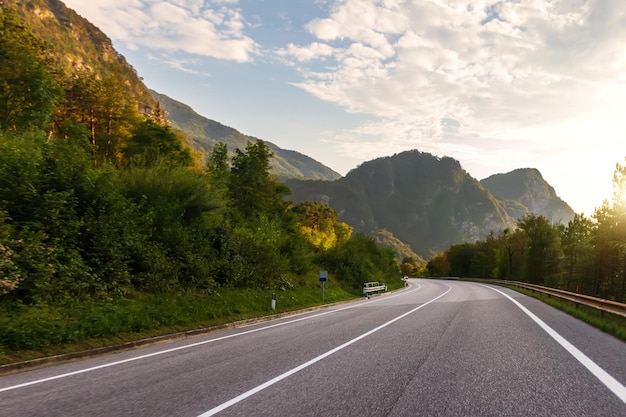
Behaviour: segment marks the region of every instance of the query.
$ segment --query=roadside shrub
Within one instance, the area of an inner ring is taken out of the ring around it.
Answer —
[[[395,259],[393,251],[387,248],[382,248],[377,246],[373,237],[357,234],[347,241],[339,244],[330,250],[322,252],[318,255],[317,261],[331,273],[336,275],[337,279],[348,284],[355,289],[361,289],[363,282],[374,281],[384,282],[391,279],[399,277],[400,271]]]

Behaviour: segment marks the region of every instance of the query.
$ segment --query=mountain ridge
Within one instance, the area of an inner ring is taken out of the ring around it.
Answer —
[[[558,222],[566,222],[572,219],[573,211],[570,206],[558,197],[553,187],[545,181],[538,169],[534,168],[519,168],[507,173],[492,175],[480,181],[482,185],[486,188],[497,198],[506,204],[511,215],[517,218],[522,217],[526,212],[542,214],[550,220]]]
[[[188,140],[187,144],[206,158],[214,145],[220,142],[226,143],[232,156],[235,148],[244,150],[248,142],[255,142],[258,138],[246,135],[233,128],[199,114],[189,106],[166,95],[150,90],[154,99],[159,102],[162,108],[166,113],[168,122],[187,136]],[[316,179],[333,180],[340,178],[340,174],[310,157],[294,150],[283,149],[271,142],[263,140],[274,155],[270,162],[272,172],[282,179],[297,177]]]
[[[271,161],[272,171],[289,185],[297,202],[306,199],[325,202],[337,211],[341,219],[359,231],[374,234],[383,229],[402,241],[410,244],[418,255],[426,257],[455,243],[484,238],[489,232],[515,227],[515,221],[525,214],[532,213],[546,216],[552,221],[567,222],[573,215],[571,208],[557,196],[554,190],[535,168],[518,169],[505,174],[497,174],[479,181],[468,174],[457,160],[446,156],[440,157],[414,150],[365,162],[352,170],[344,177],[310,157],[295,151],[281,149],[271,142],[265,141],[274,156]],[[64,71],[91,71],[101,75],[112,72],[119,73],[130,94],[135,97],[143,114],[148,118],[159,104],[168,115],[167,119],[173,128],[185,134],[187,143],[205,158],[217,141],[226,143],[231,154],[235,148],[244,149],[248,142],[258,139],[198,114],[189,106],[149,89],[131,65],[113,47],[111,41],[101,30],[57,0],[4,0],[0,6],[13,5],[34,30],[54,48],[59,66]]]
[[[520,171],[514,175],[502,174],[501,183],[516,181],[524,183],[525,178],[532,174],[533,190],[541,184],[548,194],[534,193],[532,198],[523,193],[517,195],[522,201],[533,201],[537,204],[529,208],[519,201],[498,199],[489,191],[489,186],[495,187],[493,181],[486,181],[486,186],[466,172],[458,161],[449,157],[440,157],[416,150],[412,150],[366,162],[349,172],[345,177],[331,183],[320,181],[288,180],[287,184],[292,190],[294,202],[309,200],[325,202],[338,212],[340,220],[346,222],[360,232],[374,234],[381,229],[387,230],[400,240],[411,245],[417,254],[425,258],[454,244],[483,239],[490,233],[515,228],[517,220],[526,214],[545,215],[552,221],[568,222],[574,216],[573,211],[566,203],[559,199],[551,186],[544,181],[537,169]],[[550,216],[551,212],[537,209],[542,207],[553,208],[560,207],[558,219]]]
[[[92,72],[101,78],[115,71],[122,79],[129,93],[137,99],[139,110],[146,115],[151,114],[155,103],[134,67],[129,63],[124,56],[116,51],[110,38],[95,25],[59,0],[1,0],[0,7],[6,7],[11,6],[30,27],[33,32],[46,42],[56,57],[56,64],[58,69],[69,74],[74,74],[84,72]]]

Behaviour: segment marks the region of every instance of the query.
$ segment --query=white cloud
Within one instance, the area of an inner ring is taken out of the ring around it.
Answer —
[[[211,74],[205,71],[194,69],[198,67],[198,62],[193,59],[181,59],[173,58],[167,55],[168,54],[158,55],[148,54],[147,57],[150,61],[168,66],[168,67],[176,69],[184,73],[192,74],[197,75],[203,77],[211,77]]]
[[[254,0],[104,0],[98,1],[64,0],[71,7],[80,3],[81,14],[103,29],[113,40],[135,48],[149,48],[157,57],[187,72],[194,62],[183,58],[185,53],[245,63],[262,54],[270,54],[300,71],[301,81],[292,83],[320,99],[335,104],[348,111],[371,115],[371,121],[350,131],[327,132],[324,140],[336,150],[337,159],[364,160],[413,148],[458,158],[473,175],[480,176],[521,166],[538,167],[550,182],[550,175],[590,163],[611,167],[625,155],[623,112],[626,106],[626,9],[623,0],[520,0],[516,1],[418,0],[315,0],[323,13],[305,23],[293,12],[278,15],[292,26],[298,40],[284,38],[283,45],[259,45],[245,32],[253,28],[269,30],[271,22],[257,21],[253,27],[246,19],[261,18],[245,12]],[[570,189],[567,202],[579,198],[566,178],[552,184],[558,189]],[[598,206],[598,198],[586,197]]]
[[[565,155],[576,162],[568,163],[573,167],[583,163],[585,155],[593,156],[593,162],[607,164],[612,168],[626,151],[622,144],[625,133],[622,115],[626,104],[626,10],[623,0],[539,0],[490,2],[442,1],[390,1],[345,0],[334,2],[329,15],[309,22],[307,28],[316,39],[316,49],[326,46],[335,55],[316,61],[313,53],[308,60],[310,71],[300,66],[304,80],[296,84],[318,98],[338,104],[349,110],[373,115],[376,121],[349,132],[339,132],[334,140],[337,150],[366,159],[381,155],[380,142],[389,152],[412,148],[450,155],[463,155],[477,171],[509,163],[513,155],[528,167],[542,164],[546,169],[561,162],[555,155]],[[453,138],[442,124],[441,120],[457,121]],[[292,46],[296,60],[303,64],[296,51],[302,50]],[[574,143],[579,153],[570,151]],[[517,151],[508,150],[515,143]]]
[[[303,47],[292,44],[293,43],[288,44],[286,48],[279,49],[276,53],[281,56],[288,56],[294,58],[299,62],[306,62],[316,59],[324,59],[324,57],[328,57],[334,55],[334,48],[324,43],[315,42]]]
[[[465,128],[484,129],[485,123],[493,128],[532,125],[581,117],[592,107],[614,105],[593,93],[600,84],[624,79],[626,27],[617,23],[626,15],[615,0],[609,8],[606,2],[502,2],[488,10],[486,2],[480,7],[466,8],[464,2],[389,2],[387,7],[371,1],[347,0],[336,4],[329,17],[312,21],[307,27],[320,43],[326,43],[335,54],[339,67],[334,63],[325,70],[306,73],[302,88],[325,100],[332,100],[351,109],[365,112],[385,118],[413,116],[457,118]],[[354,53],[359,48],[377,53]]]
[[[242,62],[250,61],[258,49],[258,45],[244,33],[246,23],[238,8],[236,0],[172,0],[168,1],[152,0],[103,0],[85,5],[82,0],[64,0],[69,7],[79,7],[84,16],[99,27],[106,28],[106,32],[114,41],[123,43],[131,49],[146,48],[154,50],[185,52],[192,54]]]

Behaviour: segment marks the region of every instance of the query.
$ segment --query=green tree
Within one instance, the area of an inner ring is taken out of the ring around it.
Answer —
[[[127,165],[132,165],[148,167],[155,166],[159,160],[178,166],[192,166],[194,162],[189,148],[185,147],[182,142],[176,135],[169,126],[162,126],[151,120],[146,120],[138,125],[122,149],[122,153]]]
[[[564,280],[564,288],[570,290],[587,291],[591,292],[591,283],[587,283],[587,278],[593,275],[592,263],[593,255],[593,235],[594,225],[591,220],[580,214],[575,214],[575,218],[568,222],[567,226],[560,228],[561,239],[564,256],[563,260],[565,273]]]
[[[434,256],[428,261],[427,266],[428,275],[431,276],[436,277],[451,276],[451,267],[449,257],[446,252],[440,252]]]
[[[484,277],[484,275],[479,274],[475,276],[472,266],[475,261],[476,263],[476,245],[466,243],[453,245],[445,252],[445,257],[449,260],[450,268],[449,274],[453,276],[464,277],[469,277],[473,276]]]
[[[119,167],[121,160],[121,151],[127,140],[142,120],[138,112],[136,101],[129,95],[120,79],[115,73],[102,78],[87,71],[83,71],[66,80],[64,99],[57,113],[57,126],[61,127],[69,122],[84,125],[89,133],[89,140],[92,145],[94,159],[99,166],[108,161]]]
[[[414,273],[417,272],[419,266],[417,264],[414,258],[408,257],[404,257],[401,262],[400,265],[401,274],[404,276],[413,276]]]
[[[255,143],[248,142],[245,152],[237,149],[236,154],[232,159],[232,166],[229,178],[229,189],[230,197],[236,209],[243,219],[257,219],[261,213],[281,217],[287,212],[288,204],[284,199],[290,192],[289,188],[270,175],[270,160],[273,155],[265,143],[259,139]]]
[[[214,147],[210,153],[208,158],[207,165],[207,169],[211,174],[213,176],[217,178],[226,177],[228,172],[230,171],[230,166],[228,160],[228,152],[227,145],[222,142],[218,142]]]
[[[334,209],[323,203],[306,201],[295,206],[292,210],[296,215],[300,232],[310,244],[319,249],[328,249],[334,246],[338,243],[343,242],[349,239],[353,229],[348,225],[339,221],[338,216]]]
[[[214,286],[220,258],[228,251],[230,243],[222,239],[222,229],[224,222],[225,210],[224,203],[212,191],[211,185],[206,176],[200,171],[164,164],[160,164],[149,168],[134,168],[123,171],[126,185],[125,195],[137,205],[142,217],[141,223],[149,241],[157,244],[150,249],[157,255],[154,265],[158,269],[153,269],[149,259],[142,258],[141,263],[135,266],[141,280],[138,285],[149,288],[162,290],[182,286],[209,290]],[[141,246],[134,249],[141,256]]]
[[[372,281],[387,282],[393,279],[398,279],[400,275],[400,270],[395,258],[394,252],[390,249],[377,246],[374,238],[360,234],[356,234],[349,240],[339,244],[329,250],[320,252],[316,261],[338,278],[356,290],[360,290],[364,282]]]
[[[129,93],[120,75],[115,72],[103,78],[100,90],[103,94],[99,97],[101,106],[99,117],[100,122],[99,126],[98,149],[99,154],[106,160],[119,165],[121,154],[121,150],[130,136],[143,126],[141,123],[142,118],[139,114],[137,101]]]
[[[485,240],[476,242],[474,246],[476,248],[474,256],[472,260],[472,276],[478,277],[499,278],[501,277],[501,270],[505,254],[503,242],[501,236],[496,236],[491,231]]]
[[[599,297],[608,296],[611,292],[613,279],[619,267],[618,257],[618,253],[615,247],[610,243],[616,241],[616,230],[618,221],[614,211],[609,202],[605,200],[600,207],[595,208],[593,216],[596,226],[593,231],[594,259],[594,267],[592,291],[591,294]]]
[[[14,232],[12,226],[9,224],[7,212],[0,211],[0,296],[7,294],[15,290],[25,278],[21,273],[19,266],[14,261],[15,251],[12,247],[15,243],[13,239]]]
[[[98,278],[83,257],[81,238],[85,229],[84,212],[90,200],[87,196],[91,194],[97,174],[92,170],[90,156],[70,142],[49,141],[41,134],[0,135],[0,209],[6,212],[11,221],[14,234],[12,247],[15,252],[14,261],[22,271],[23,280],[15,290],[22,299],[35,302],[55,299],[59,301],[93,295],[99,291]]]
[[[230,174],[230,166],[228,158],[228,152],[227,145],[221,142],[216,144],[209,154],[206,165],[206,170],[211,179],[212,183],[220,189],[225,191],[227,190]]]
[[[531,282],[551,286],[556,286],[560,281],[561,270],[560,263],[562,256],[562,252],[559,237],[557,231],[548,221],[545,217],[532,214],[528,214],[519,220],[517,225],[526,234],[525,261],[525,270],[526,278]]]
[[[0,130],[8,130],[21,131],[31,129],[45,129],[50,122],[54,113],[56,103],[61,99],[62,91],[56,82],[52,74],[52,65],[47,53],[45,44],[36,37],[29,28],[22,23],[14,10],[7,7],[0,7]]]
[[[610,226],[612,230],[608,244],[614,255],[614,270],[609,272],[607,277],[608,283],[608,293],[610,297],[620,301],[624,300],[624,294],[626,290],[626,165],[622,165],[617,163],[614,171],[613,182],[613,199],[611,207]]]

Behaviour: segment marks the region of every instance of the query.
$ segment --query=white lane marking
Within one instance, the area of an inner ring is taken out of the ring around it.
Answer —
[[[284,379],[312,365],[370,335],[407,316],[435,301],[442,297],[452,290],[452,287],[446,284],[448,290],[442,294],[419,306],[371,330],[343,344],[296,367],[248,391],[210,410],[197,417],[210,417],[234,405]]]
[[[503,295],[511,301],[534,321],[583,365],[597,378],[626,404],[626,387],[609,374],[603,369],[558,333],[520,303],[505,293],[495,288],[482,284],[478,284],[491,289]]]
[[[285,325],[334,313],[359,306],[367,303],[369,304],[399,296],[408,294],[421,288],[421,284],[416,284],[416,288],[412,288],[408,291],[405,291],[378,299],[361,302],[344,307],[304,317],[249,330],[229,335],[177,347],[126,359],[62,374],[56,375],[11,386],[0,388],[0,392],[4,392],[46,382],[76,375],[123,364],[160,355],[219,341],[249,334]]]

